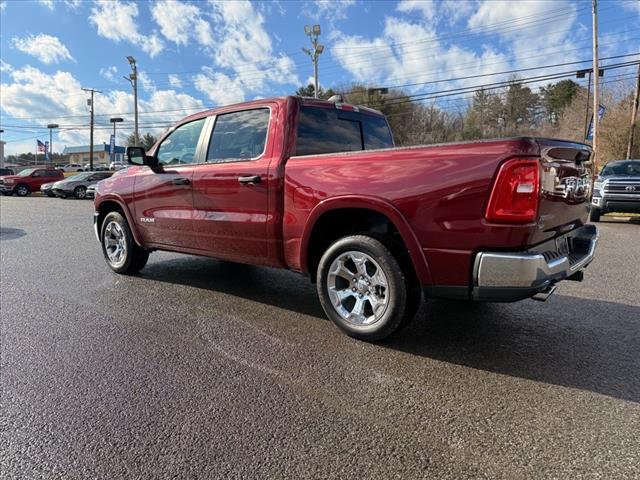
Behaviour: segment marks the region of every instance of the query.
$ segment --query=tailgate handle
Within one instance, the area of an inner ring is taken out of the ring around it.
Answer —
[[[239,183],[244,184],[253,184],[260,183],[261,179],[261,177],[257,175],[253,176],[242,176],[238,178]]]
[[[188,185],[191,183],[189,179],[187,178],[176,178],[171,181],[171,183],[174,185],[179,186],[184,185]]]

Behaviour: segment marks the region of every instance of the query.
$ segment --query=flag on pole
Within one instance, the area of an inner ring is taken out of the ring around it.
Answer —
[[[37,140],[37,153],[44,153],[46,152],[46,148],[44,143],[39,140]]]
[[[593,132],[594,128],[593,121],[593,114],[592,114],[589,125],[587,131],[586,140],[593,140]],[[598,119],[601,120],[604,114],[606,109],[603,105],[599,104],[598,113]]]

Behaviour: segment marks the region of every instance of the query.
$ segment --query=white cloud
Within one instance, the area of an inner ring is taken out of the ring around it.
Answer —
[[[4,1],[0,1],[0,12],[4,11],[6,8],[7,4],[6,0],[2,0]]]
[[[2,59],[0,59],[0,72],[6,72],[11,73],[9,72],[13,71],[13,67]]]
[[[479,29],[493,27],[490,34],[498,37],[514,57],[514,62],[517,67],[532,67],[540,64],[540,59],[531,55],[532,46],[536,46],[542,51],[554,51],[545,57],[545,63],[559,63],[566,60],[575,59],[570,51],[575,48],[575,42],[578,38],[580,32],[575,28],[577,18],[576,5],[568,0],[558,0],[551,2],[544,0],[523,0],[518,3],[518,8],[513,8],[513,3],[508,0],[484,0],[468,21],[468,28]],[[541,22],[547,21],[552,23],[532,23],[536,21]],[[494,28],[497,23],[501,28]]]
[[[344,20],[348,18],[347,14],[347,10],[356,3],[355,0],[314,0],[305,2],[302,8],[303,15],[318,20],[324,18],[330,21],[340,20]]]
[[[168,76],[168,80],[170,85],[175,88],[182,88],[182,82],[178,75],[174,74],[169,74]]]
[[[89,136],[88,123],[88,111],[86,105],[87,94],[81,91],[81,84],[71,73],[59,71],[53,74],[45,73],[31,66],[10,72],[11,82],[1,85],[0,107],[3,112],[3,118],[13,118],[12,123],[26,123],[18,117],[30,119],[26,124],[43,127],[50,122],[57,122],[63,127],[59,131],[59,140],[56,144],[56,149],[62,151],[65,145],[87,145]],[[165,129],[165,125],[204,108],[202,101],[187,94],[178,93],[173,90],[154,90],[147,99],[139,99],[139,110],[141,130],[157,135]],[[128,90],[109,90],[95,96],[96,127],[94,143],[108,142],[111,129],[108,120],[110,116],[118,115],[124,118],[124,123],[118,127],[118,141],[122,143],[133,130],[133,94]],[[33,140],[14,142],[9,136],[5,154],[19,153],[26,151],[33,151]],[[25,130],[27,136],[31,131]],[[26,136],[21,134],[19,138]]]
[[[30,35],[23,39],[15,37],[12,40],[13,45],[19,50],[36,58],[46,64],[57,63],[63,60],[74,60],[66,46],[56,37],[44,34]]]
[[[150,79],[146,72],[142,71],[138,71],[138,79],[140,82],[143,90],[147,92],[154,92],[156,89],[154,82]]]
[[[424,18],[428,20],[432,20],[435,16],[437,8],[433,0],[403,0],[397,5],[397,10],[404,13],[418,11]]]
[[[63,4],[68,7],[73,9],[77,9],[81,4],[83,0],[66,0],[55,2],[52,0],[38,0],[40,4],[41,4],[50,10],[54,10],[56,3]]]
[[[425,82],[462,76],[469,72],[480,73],[492,73],[505,68],[498,63],[506,61],[506,57],[486,47],[479,52],[456,46],[449,46],[441,43],[434,28],[421,23],[412,23],[393,17],[387,17],[382,35],[371,40],[357,36],[339,36],[331,50],[332,55],[357,81],[369,84],[376,83],[390,86]],[[432,85],[415,85],[405,88],[413,92],[445,89],[447,82]],[[447,83],[457,86],[467,86],[469,81],[460,80]]]
[[[477,6],[476,0],[441,0],[437,2],[434,0],[402,0],[398,5],[396,10],[403,13],[419,12],[426,21],[431,22],[436,21],[451,25],[468,16]]]
[[[634,12],[640,15],[640,1],[635,0],[633,1],[624,0],[620,0],[619,4],[620,3],[624,9],[630,11],[630,12]]]
[[[162,51],[164,46],[162,41],[155,33],[147,35],[141,34],[138,29],[136,20],[138,16],[138,8],[137,4],[118,1],[99,0],[92,8],[91,14],[89,17],[90,22],[96,26],[99,35],[117,42],[126,41],[139,46],[144,51],[152,58],[156,56]]]
[[[101,76],[110,81],[115,82],[116,82],[116,78],[118,71],[117,67],[115,66],[108,66],[110,67],[106,67],[100,68],[99,72]]]
[[[193,4],[182,3],[172,0],[160,0],[151,7],[151,12],[154,19],[159,26],[161,32],[164,37],[178,45],[187,45],[190,39],[192,38],[202,45],[209,46],[213,43],[213,39],[211,29],[209,23],[203,19],[199,7]]]
[[[272,41],[265,28],[263,15],[255,9],[252,3],[245,1],[221,2],[210,1],[213,22],[217,40],[211,47],[214,63],[217,68],[204,67],[201,74],[194,77],[195,87],[216,103],[225,103],[243,101],[250,93],[262,93],[268,84],[299,84],[294,63],[290,57],[274,52]]]

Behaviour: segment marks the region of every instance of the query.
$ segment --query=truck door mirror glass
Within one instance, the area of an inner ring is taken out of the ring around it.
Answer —
[[[138,165],[140,166],[145,165],[154,168],[157,166],[157,159],[151,156],[147,156],[144,147],[131,146],[127,148],[127,162],[133,165]]]
[[[127,148],[127,159],[128,163],[141,166],[145,164],[146,153],[144,147],[131,146]]]

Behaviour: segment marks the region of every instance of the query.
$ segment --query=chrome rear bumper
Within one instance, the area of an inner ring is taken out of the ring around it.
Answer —
[[[476,300],[487,301],[514,301],[531,297],[547,289],[558,281],[572,277],[576,279],[580,278],[579,272],[593,260],[598,239],[598,231],[594,225],[586,225],[553,239],[524,252],[479,252],[476,256],[474,264],[472,297]]]

